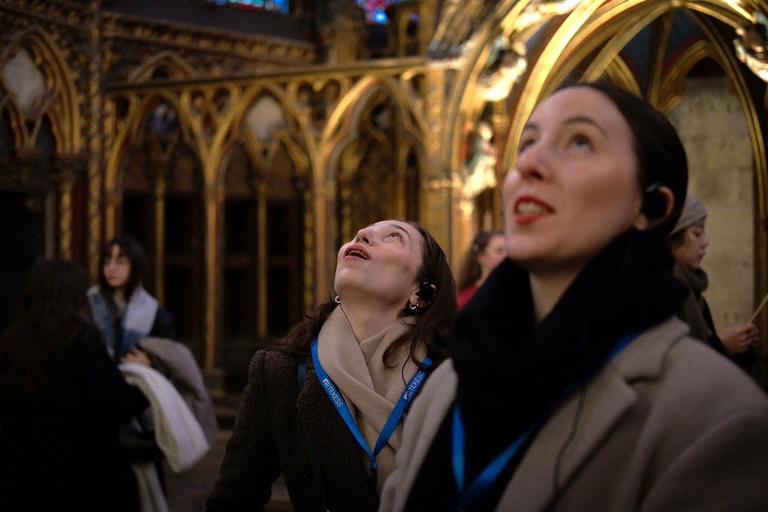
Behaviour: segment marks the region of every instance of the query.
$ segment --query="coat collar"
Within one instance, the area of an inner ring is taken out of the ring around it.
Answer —
[[[653,380],[661,377],[668,351],[689,332],[688,326],[673,316],[641,334],[598,373],[588,386],[576,436],[571,442],[562,461],[559,476],[560,485],[566,485],[576,471],[620,422],[623,416],[637,400],[637,395],[630,382],[640,379]],[[569,437],[579,398],[575,394],[559,407],[536,436],[502,495],[496,509],[501,511],[513,509],[517,512],[537,512],[546,510],[554,498],[555,489],[553,479],[559,451]],[[413,483],[443,420],[455,403],[456,396],[457,376],[449,359],[437,369],[421,400],[428,400],[430,410],[423,417],[416,440],[411,447],[414,455],[404,469],[403,481]],[[552,485],[541,485],[550,481]]]
[[[656,379],[661,376],[666,355],[675,343],[687,333],[688,327],[676,318],[672,318],[643,333],[611,361],[594,379],[587,388],[576,436],[570,441],[562,459],[558,477],[560,485],[565,485],[575,472],[609,433],[615,428],[629,408],[635,403],[637,396],[629,382],[638,379]],[[555,496],[554,477],[559,451],[567,442],[578,407],[579,398],[577,393],[560,406],[542,428],[532,443],[499,501],[498,510],[509,510],[511,502],[515,504],[515,510],[521,512],[535,512],[545,510]],[[550,481],[552,485],[541,485]]]

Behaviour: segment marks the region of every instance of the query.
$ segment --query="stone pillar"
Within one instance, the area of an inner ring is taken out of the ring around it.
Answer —
[[[303,221],[304,231],[303,238],[304,254],[303,258],[304,278],[303,276],[304,288],[303,306],[306,311],[315,304],[314,289],[314,277],[316,269],[314,258],[314,242],[315,220],[312,209],[313,201],[313,192],[311,188],[311,180],[305,177],[295,178],[295,185],[297,190],[301,193],[303,210]]]
[[[155,294],[156,298],[161,305],[165,303],[164,299],[165,251],[165,237],[166,221],[165,216],[166,204],[167,182],[170,170],[170,161],[165,157],[164,159],[152,162],[150,166],[151,177],[154,188],[153,192],[154,204],[154,240],[155,252],[154,256]]]
[[[220,232],[218,221],[225,195],[224,185],[214,184],[207,184],[204,191],[205,228],[205,271],[205,295],[204,330],[204,369],[210,377],[216,376],[221,377],[224,373],[216,368],[217,322],[217,308],[219,295],[219,265],[220,261],[218,257],[217,242]]]
[[[102,242],[102,185],[104,170],[104,125],[103,68],[103,36],[102,0],[89,0],[90,21],[87,25],[90,37],[88,71],[88,151],[89,155],[88,168],[88,196],[87,208],[88,230],[88,247],[87,251],[88,273],[94,280],[100,271],[100,254]],[[112,233],[114,233],[114,218],[112,218]]]
[[[422,187],[420,201],[420,220],[442,246],[450,261],[452,254],[451,235],[452,227],[452,175],[448,156],[450,152],[444,148],[445,124],[443,113],[445,108],[446,71],[442,69],[429,69],[425,74],[425,96],[424,100],[428,130],[424,135],[424,143],[426,155],[426,164],[422,177]]]
[[[70,259],[72,255],[72,193],[77,177],[76,171],[67,165],[65,168],[55,170],[55,181],[58,187],[59,201],[58,224],[59,256],[64,259]]]
[[[257,324],[256,326],[257,336],[263,340],[268,336],[268,321],[267,314],[268,292],[267,280],[268,272],[267,260],[268,256],[267,248],[268,244],[267,233],[267,215],[268,189],[266,180],[262,177],[254,177],[253,182],[253,187],[256,205],[256,224],[257,238],[256,249],[257,253],[256,274],[258,278],[257,282],[256,313]]]

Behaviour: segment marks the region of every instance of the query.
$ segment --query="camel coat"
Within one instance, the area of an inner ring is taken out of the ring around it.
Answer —
[[[705,345],[686,336],[689,328],[675,317],[645,332],[613,359],[588,385],[576,433],[566,450],[559,471],[559,489],[555,494],[554,483],[556,460],[571,431],[579,398],[573,395],[559,407],[536,435],[501,497],[496,510],[521,512],[548,511],[675,511],[768,511],[768,398],[738,367]],[[394,473],[387,479],[382,494],[380,512],[402,511],[425,456],[442,421],[454,403],[458,377],[449,361],[434,372],[407,419]]]

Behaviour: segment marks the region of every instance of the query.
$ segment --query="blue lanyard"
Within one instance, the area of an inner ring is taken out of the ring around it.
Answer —
[[[453,472],[459,495],[459,510],[464,510],[477,505],[488,489],[496,480],[509,462],[537,428],[543,423],[543,419],[538,420],[528,429],[519,436],[505,449],[490,462],[480,473],[465,492],[465,476],[464,472],[465,452],[465,432],[458,403],[454,407],[452,422],[452,460]],[[606,358],[604,365],[619,353],[636,338],[637,334],[631,333],[622,338],[612,350]]]
[[[370,467],[372,478],[376,481],[377,469],[375,458],[388,442],[404,413],[406,407],[423,382],[425,375],[425,371],[421,369],[412,377],[385,424],[377,440],[373,451],[370,450],[345,401],[335,385],[322,367],[318,355],[318,339],[316,336],[311,345],[311,351],[316,374],[331,401],[353,435],[370,459]],[[423,365],[429,367],[432,361],[428,355],[423,361]]]

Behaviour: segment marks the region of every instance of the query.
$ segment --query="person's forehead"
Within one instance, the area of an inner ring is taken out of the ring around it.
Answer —
[[[127,256],[121,246],[117,244],[113,244],[115,245],[112,245],[109,251],[109,256],[111,257],[122,258],[127,258]]]
[[[537,106],[530,118],[528,124],[536,125],[549,122],[560,123],[566,122],[571,119],[582,119],[589,120],[600,126],[615,127],[620,125],[628,129],[628,123],[612,100],[602,92],[586,87],[573,87],[556,92]]]

